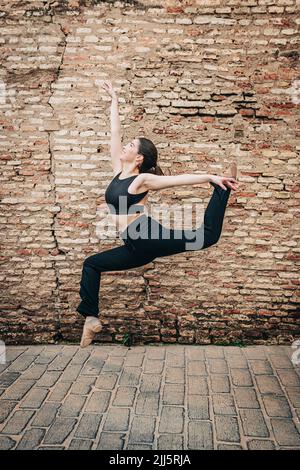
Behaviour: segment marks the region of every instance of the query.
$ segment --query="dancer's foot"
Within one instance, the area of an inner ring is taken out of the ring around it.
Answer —
[[[94,338],[95,334],[101,332],[102,328],[102,326],[100,320],[96,317],[91,316],[87,316],[84,324],[83,331],[80,344],[81,348],[84,348],[91,344]]]

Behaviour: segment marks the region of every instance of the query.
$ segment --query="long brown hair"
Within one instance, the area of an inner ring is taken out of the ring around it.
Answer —
[[[158,152],[156,147],[151,140],[146,138],[142,137],[138,138],[139,142],[139,146],[138,153],[142,154],[144,157],[143,161],[139,168],[141,173],[150,173],[158,175],[162,175],[164,174],[160,167],[157,163],[158,157]]]

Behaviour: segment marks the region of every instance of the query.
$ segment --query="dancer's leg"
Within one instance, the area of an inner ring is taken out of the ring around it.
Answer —
[[[142,242],[145,251],[154,253],[156,257],[168,256],[187,251],[192,251],[204,249],[216,243],[220,237],[227,203],[231,192],[230,187],[225,190],[219,186],[212,183],[214,187],[213,193],[204,214],[204,219],[202,225],[198,228],[194,230],[184,229],[172,229],[163,226],[153,219],[153,226],[159,234],[158,239],[149,234],[149,239]]]
[[[211,183],[214,187],[214,191],[207,207],[205,211],[204,218],[204,241],[202,249],[204,249],[218,242],[221,235],[225,212],[228,201],[231,191],[231,189],[227,187],[226,191],[219,186]]]
[[[80,282],[80,292],[81,301],[76,310],[85,317],[88,316],[93,316],[98,317],[99,311],[99,296],[101,273],[107,271],[117,271],[130,269],[144,265],[151,261],[154,258],[146,254],[137,256],[134,252],[132,252],[125,246],[119,246],[90,256],[84,260],[83,264],[81,281]]]

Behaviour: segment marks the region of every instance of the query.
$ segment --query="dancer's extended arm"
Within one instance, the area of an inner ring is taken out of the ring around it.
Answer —
[[[196,174],[184,174],[172,176],[166,176],[156,175],[149,173],[143,173],[137,177],[142,181],[139,183],[149,190],[158,190],[176,186],[188,185],[192,185],[210,182],[214,182],[216,184],[220,186],[225,190],[227,186],[233,189],[235,189],[236,180],[231,177],[221,176],[206,174],[202,175]]]

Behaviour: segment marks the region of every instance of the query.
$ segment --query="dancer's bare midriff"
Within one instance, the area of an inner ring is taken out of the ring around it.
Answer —
[[[124,231],[128,225],[142,215],[145,214],[147,215],[147,209],[145,204],[147,196],[145,196],[142,200],[138,202],[138,206],[142,206],[140,208],[141,212],[139,212],[132,214],[111,214],[112,220],[114,221],[116,228],[116,230],[120,233]]]

